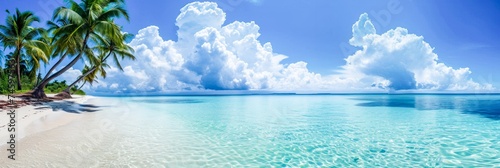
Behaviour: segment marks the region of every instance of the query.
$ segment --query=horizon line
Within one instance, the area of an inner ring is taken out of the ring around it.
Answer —
[[[286,96],[295,95],[299,96],[304,95],[308,95],[312,96],[316,95],[320,96],[321,95],[500,95],[500,92],[490,92],[492,93],[484,92],[473,93],[469,92],[422,92],[418,93],[404,92],[400,93],[378,92],[347,92],[343,93],[341,92],[319,93],[321,92],[313,93],[287,92],[265,92],[257,93],[253,92],[239,93],[204,92],[206,93],[200,92],[179,92],[175,93],[132,93],[110,94],[86,94],[90,96],[105,97],[145,97],[152,96],[150,97],[173,96],[261,96],[259,95],[266,96],[281,96],[279,95]]]

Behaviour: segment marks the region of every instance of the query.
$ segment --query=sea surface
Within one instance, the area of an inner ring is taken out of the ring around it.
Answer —
[[[65,126],[38,134],[20,143],[26,147],[19,152],[18,157],[33,165],[52,167],[70,164],[76,167],[122,167],[127,166],[150,167],[327,167],[500,167],[500,95],[381,95],[246,95],[224,96],[166,96],[144,97],[96,97],[85,106],[100,109],[96,111],[77,112],[85,116]]]

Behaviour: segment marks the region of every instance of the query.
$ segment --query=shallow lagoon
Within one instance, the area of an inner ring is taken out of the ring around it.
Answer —
[[[500,95],[253,95],[243,96],[179,96],[135,97],[99,97],[89,102],[100,107],[101,111],[85,113],[83,119],[59,128],[35,135],[31,139],[42,140],[37,142],[31,141],[29,137],[20,144],[27,147],[21,150],[19,156],[32,165],[66,165],[70,163],[81,166],[107,167],[111,166],[182,167],[255,167],[262,166],[295,167],[299,166],[314,167],[342,167],[349,166],[384,167],[408,167],[412,166],[445,167],[492,167],[500,164]]]

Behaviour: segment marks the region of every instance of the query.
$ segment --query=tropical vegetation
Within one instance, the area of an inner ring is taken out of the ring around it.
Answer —
[[[29,11],[19,11],[17,8],[15,13],[9,13],[4,25],[0,25],[0,44],[3,48],[0,58],[5,65],[0,67],[0,93],[7,93],[9,76],[16,78],[16,92],[28,92],[35,98],[47,98],[46,93],[60,93],[69,95],[73,93],[84,94],[80,89],[86,84],[93,84],[99,78],[106,78],[106,68],[110,67],[111,60],[118,69],[123,70],[120,61],[124,59],[135,60],[133,49],[125,42],[131,35],[122,32],[121,26],[116,23],[116,19],[130,20],[123,0],[83,0],[79,1],[68,0],[65,5],[55,9],[52,19],[47,22],[46,27],[33,27],[33,23],[40,22],[39,18],[33,13]],[[81,59],[86,61],[81,75],[68,85],[65,81],[56,81],[54,80],[76,65]],[[40,71],[41,65],[50,66],[43,76]],[[52,59],[53,64],[47,64]]]

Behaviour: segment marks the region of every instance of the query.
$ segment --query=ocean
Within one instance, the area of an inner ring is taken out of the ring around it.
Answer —
[[[375,94],[373,95],[263,95],[185,96],[123,97],[97,97],[89,101],[86,106],[93,105],[101,110],[82,113],[83,117],[64,126],[34,135],[35,142],[28,137],[19,144],[23,147],[18,155],[31,165],[48,166],[76,165],[75,167],[114,167],[129,166],[152,167],[350,167],[500,167],[500,95],[397,95]]]

